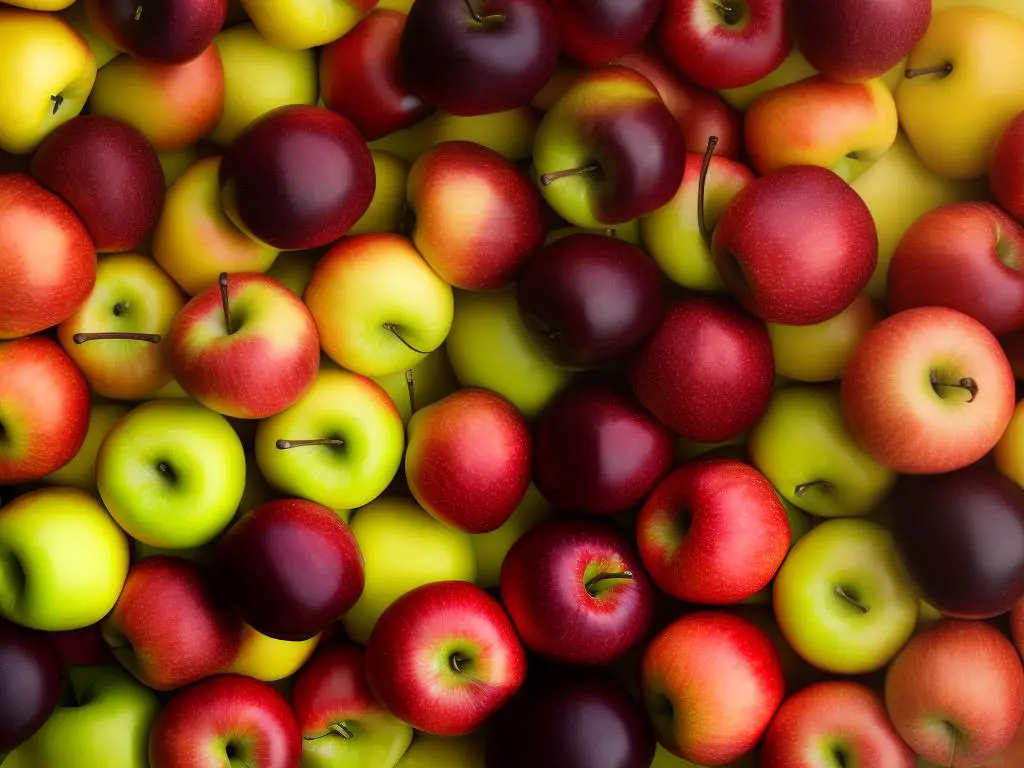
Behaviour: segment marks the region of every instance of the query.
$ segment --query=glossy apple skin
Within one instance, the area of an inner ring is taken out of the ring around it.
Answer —
[[[399,69],[398,50],[407,16],[398,10],[378,9],[373,11],[349,32],[323,48],[319,66],[321,95],[327,108],[348,118],[367,141],[372,141],[412,125],[432,112],[433,108],[407,88]]]
[[[364,666],[365,648],[350,644],[334,644],[321,647],[295,677],[291,696],[298,723],[304,737],[315,738],[327,733],[331,725],[339,721],[339,715],[346,720],[381,714],[385,712],[370,690],[365,678]]]
[[[228,0],[191,0],[172,2],[157,0],[85,0],[87,17],[92,28],[117,49],[148,62],[158,64],[176,64],[185,63],[199,56],[213,40],[225,22],[229,4]]]
[[[1024,112],[1021,112],[1007,127],[998,142],[990,162],[988,178],[992,194],[1001,207],[1024,225]]]
[[[599,672],[556,667],[541,670],[527,685],[494,719],[486,737],[486,768],[521,768],[525,766],[569,768],[649,768],[655,754],[655,738],[642,708],[614,679]]]
[[[94,246],[85,227],[67,204],[26,174],[13,173],[0,176],[0,251],[3,255],[4,268],[0,274],[0,339],[11,339],[33,334],[56,325],[69,317],[91,294],[95,283],[96,257]],[[48,254],[44,263],[39,258],[40,252]]]
[[[479,17],[504,16],[504,21],[478,23],[474,20],[468,3],[443,0],[416,1],[410,10],[399,50],[401,72],[411,91],[438,108],[453,115],[472,116],[506,111],[524,105],[545,86],[556,69],[559,52],[558,24],[546,0],[474,0],[472,6]]]
[[[629,365],[629,380],[632,391],[644,407],[676,434],[690,440],[705,443],[725,442],[749,430],[767,409],[774,387],[774,361],[769,337],[765,324],[729,300],[706,297],[681,300],[668,309],[658,329],[640,346]]]
[[[587,67],[594,67],[609,63],[638,47],[651,31],[661,9],[661,0],[629,0],[623,3],[612,0],[552,0],[551,4],[558,25],[562,54]]]
[[[887,505],[892,508],[892,529],[897,548],[908,571],[925,600],[947,616],[966,619],[987,619],[1007,613],[1024,594],[1024,489],[992,468],[979,464],[948,474],[902,477]]]
[[[517,281],[517,304],[524,321],[542,348],[555,363],[570,367],[592,367],[625,354],[653,331],[662,317],[662,275],[655,262],[637,246],[600,235],[580,233],[562,238],[535,253],[523,266]]]
[[[244,129],[225,152],[220,168],[220,179],[229,216],[246,231],[262,242],[280,250],[311,249],[327,245],[343,236],[370,206],[375,188],[375,171],[371,154],[359,132],[346,118],[319,107],[293,105],[279,108],[263,115]]]
[[[554,397],[539,417],[534,430],[534,480],[542,494],[553,506],[565,511],[602,515],[615,515],[639,504],[660,479],[667,473],[672,462],[673,446],[670,433],[627,395],[601,385],[584,384],[568,388]]]
[[[32,157],[31,173],[40,184],[60,196],[69,204],[86,227],[98,253],[127,253],[140,245],[155,226],[162,209],[165,192],[165,180],[156,152],[137,129],[114,119],[92,115],[81,115],[55,129],[41,144]]]
[[[338,514],[323,505],[300,499],[286,499],[267,502],[248,512],[230,527],[217,543],[214,564],[219,583],[238,609],[245,622],[264,635],[285,641],[304,641],[318,635],[356,603],[364,588],[364,575],[362,557],[352,532]]]
[[[60,696],[62,677],[60,661],[54,649],[43,634],[29,630],[4,620],[0,620],[0,752],[9,752],[34,734],[46,721],[57,705]]]
[[[847,308],[866,286],[876,266],[878,248],[876,227],[868,207],[852,188],[833,172],[816,166],[791,166],[755,180],[735,196],[718,222],[712,239],[713,259],[726,285],[747,309],[767,322],[807,326],[825,321]]]
[[[632,543],[609,521],[566,517],[543,522],[529,531],[511,547],[501,567],[500,590],[501,598],[520,636],[528,648],[550,659],[571,664],[600,665],[607,664],[622,656],[639,642],[649,629],[653,618],[653,591]],[[587,583],[601,574],[630,573],[632,578],[606,580],[588,588]]]

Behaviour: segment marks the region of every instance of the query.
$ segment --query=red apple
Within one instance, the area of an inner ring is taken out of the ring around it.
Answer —
[[[367,678],[374,695],[389,711],[417,729],[436,736],[456,736],[471,733],[500,708],[521,686],[526,676],[526,656],[509,619],[498,602],[479,587],[467,582],[445,581],[425,584],[396,599],[382,614],[371,633],[365,658]]]
[[[90,392],[85,378],[58,344],[48,338],[33,337],[0,342],[0,485],[32,482],[61,468],[77,455],[86,437],[90,418]]]
[[[299,764],[302,740],[296,719],[284,697],[268,684],[241,675],[221,675],[204,681],[176,695],[156,717],[149,735],[149,768],[223,768],[236,765],[248,768],[296,768]]]
[[[1019,222],[1024,223],[1024,112],[1021,112],[1007,127],[1000,138],[990,161],[988,178],[992,194],[996,201]]]
[[[0,340],[26,336],[54,326],[66,319],[89,297],[95,284],[96,264],[95,248],[85,227],[66,203],[41,186],[27,174],[14,173],[0,176],[0,252],[3,264],[0,276]]]
[[[111,46],[136,58],[156,64],[180,64],[193,60],[204,51],[224,25],[229,5],[228,0],[121,0],[84,0],[87,17],[91,28]]]
[[[62,663],[66,666],[82,666],[100,664],[116,661],[102,634],[102,623],[97,623],[79,629],[55,632],[50,632],[48,636],[60,657]]]
[[[465,388],[417,411],[409,422],[405,466],[409,489],[420,505],[439,521],[468,533],[486,533],[500,527],[513,513],[525,494],[530,481],[532,462],[532,447],[529,427],[523,415],[509,402],[498,394],[480,388]]]
[[[559,29],[562,54],[589,68],[609,63],[640,45],[651,31],[661,9],[661,0],[571,0],[552,0],[551,3]]]
[[[941,473],[963,468],[981,459],[996,445],[1010,421],[1015,404],[1015,386],[1011,367],[996,338],[979,322],[953,309],[934,307],[908,309],[884,320],[865,333],[845,366],[841,388],[843,414],[853,436],[865,451],[883,464],[900,473]]]
[[[681,300],[668,310],[660,326],[640,348],[629,365],[630,388],[644,407],[678,435],[697,442],[712,443],[730,440],[749,430],[766,410],[771,399],[774,382],[774,359],[766,325],[728,300],[708,296]]]
[[[681,600],[706,604],[730,604],[747,599],[768,585],[786,556],[790,542],[790,529],[786,512],[773,486],[760,472],[746,463],[730,459],[710,459],[688,462],[664,479],[646,500],[637,521],[637,541],[644,564],[656,584],[664,591]]]
[[[815,166],[790,166],[755,180],[739,192],[726,207],[714,231],[712,246],[714,262],[725,284],[748,310],[767,322],[794,325],[812,325],[838,315],[855,300],[867,284],[876,266],[878,247],[877,232],[870,210],[857,193],[834,172]]]
[[[531,529],[512,546],[502,563],[500,587],[501,598],[521,638],[528,648],[550,659],[571,664],[604,665],[622,656],[645,636],[653,620],[653,592],[632,543],[608,521],[565,517],[544,522]]]
[[[280,250],[312,249],[327,245],[347,233],[368,208],[375,191],[375,169],[370,151],[355,126],[345,118],[324,108],[301,105],[289,105],[272,110],[249,124],[225,151],[219,171],[225,210],[236,225],[256,239]]]

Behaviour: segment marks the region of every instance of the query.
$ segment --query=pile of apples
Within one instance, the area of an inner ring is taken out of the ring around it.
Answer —
[[[1024,376],[1024,3],[998,0],[0,0],[0,766],[10,768],[1018,768],[1024,765],[1024,411],[1016,381]]]

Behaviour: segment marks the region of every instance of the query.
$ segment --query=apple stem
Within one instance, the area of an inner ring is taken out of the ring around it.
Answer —
[[[835,586],[835,594],[848,602],[860,610],[863,614],[867,614],[869,612],[869,608],[860,603],[855,597],[848,592],[841,586]]]
[[[463,671],[463,665],[468,663],[472,660],[464,657],[457,653],[453,653],[449,658],[449,665],[453,672],[460,673]]]
[[[953,70],[953,66],[950,62],[940,65],[931,67],[906,69],[904,77],[908,79],[935,74],[941,75],[945,77],[951,74]]]
[[[968,392],[970,396],[967,402],[969,403],[974,401],[978,393],[979,388],[976,381],[972,378],[968,377],[961,378],[957,383],[947,383],[939,381],[938,374],[935,370],[930,373],[930,382],[934,390],[939,394],[939,387],[957,388],[962,389]]]
[[[318,438],[320,439],[296,440],[288,440],[280,439],[276,441],[276,449],[283,450],[300,447],[326,445],[331,446],[345,446],[345,441],[335,438]]]
[[[829,491],[833,490],[833,486],[829,481],[823,480],[816,480],[809,482],[800,484],[795,487],[794,492],[795,496],[801,497],[809,490],[815,487],[819,487],[824,486]]]
[[[352,739],[354,736],[353,732],[347,726],[342,723],[332,723],[329,730],[334,733],[341,736],[346,739]]]
[[[613,580],[632,580],[634,576],[633,572],[627,570],[619,572],[602,572],[587,581],[585,585],[585,589],[590,592],[594,586],[604,581]]]
[[[414,375],[412,369],[408,369],[405,371],[405,375],[410,405],[410,414],[415,413],[416,408]]]
[[[425,355],[429,354],[429,352],[421,350],[413,346],[402,337],[398,330],[396,325],[392,323],[384,323],[383,327],[390,332],[409,349],[418,354]]]
[[[138,22],[140,21],[143,9],[141,4],[136,7],[134,14],[134,21]]]
[[[950,745],[949,766],[955,766],[955,758],[958,745],[958,730],[950,721],[943,721],[943,725],[949,730],[950,734],[951,743]]]
[[[593,163],[575,168],[543,174],[540,178],[540,184],[546,187],[559,180],[572,177],[596,173],[600,170],[600,166],[596,163]]]
[[[705,200],[706,182],[712,157],[719,140],[717,136],[710,136],[704,156],[701,169],[698,186],[698,224],[700,233],[705,242],[709,242],[711,238],[711,234],[708,229],[706,221],[705,206]]]
[[[712,0],[712,5],[718,12],[723,21],[729,26],[733,26],[741,21],[743,17],[742,11],[729,3],[721,0]]]
[[[153,344],[157,344],[161,343],[162,339],[161,335],[157,334],[134,333],[124,332],[106,332],[102,333],[78,333],[73,336],[73,341],[76,345],[80,345],[90,341],[101,340],[124,340],[143,341]]]
[[[474,6],[471,0],[464,0],[465,4],[469,11],[474,21],[481,24],[501,24],[506,21],[506,17],[504,13],[481,15]]]
[[[218,279],[219,285],[223,312],[228,336],[234,333],[230,307],[228,285],[228,274],[225,272],[221,272]]]
[[[52,111],[52,115],[56,116],[60,108],[64,101],[64,97],[59,94],[55,95],[51,95],[50,99],[54,104]]]

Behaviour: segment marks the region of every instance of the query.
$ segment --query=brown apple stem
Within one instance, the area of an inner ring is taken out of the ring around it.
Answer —
[[[335,438],[318,438],[320,439],[296,440],[287,440],[281,439],[277,440],[275,445],[278,450],[286,450],[297,447],[318,446],[345,446],[345,441]]]
[[[139,22],[141,18],[143,9],[141,4],[137,6],[133,17],[135,22]]]
[[[405,371],[405,375],[410,405],[410,414],[415,413],[416,409],[414,375],[412,369],[408,369]]]
[[[739,23],[743,18],[743,14],[741,9],[734,6],[730,3],[722,0],[712,0],[712,4],[726,25],[732,26]]]
[[[464,665],[469,663],[471,660],[456,652],[449,657],[449,663],[451,670],[457,673],[462,673]]]
[[[90,341],[101,340],[130,340],[147,342],[153,344],[157,344],[161,343],[162,339],[161,335],[157,334],[134,333],[124,332],[107,332],[103,333],[78,333],[73,336],[73,342],[77,345],[83,344]]]
[[[627,570],[619,572],[602,572],[592,578],[585,583],[585,587],[588,592],[599,583],[610,580],[632,580],[634,576],[633,572]]]
[[[936,394],[941,394],[938,389],[941,387],[962,389],[968,392],[970,396],[967,402],[974,402],[979,390],[977,383],[973,378],[967,377],[961,378],[957,383],[940,382],[938,372],[932,371],[930,375],[930,382]]]
[[[865,606],[854,596],[849,593],[841,586],[836,586],[834,590],[836,595],[842,598],[865,614],[869,613],[869,608]]]
[[[816,480],[797,485],[794,490],[794,493],[798,498],[803,496],[806,492],[815,487],[823,487],[828,491],[835,490],[829,481],[823,480]]]
[[[330,731],[347,739],[352,739],[354,736],[353,732],[344,723],[333,723],[329,728]]]
[[[933,75],[941,75],[945,77],[951,74],[953,70],[953,66],[950,62],[940,65],[931,67],[907,69],[904,74],[904,78],[911,79],[922,76]]]
[[[701,169],[698,185],[698,224],[700,233],[705,242],[709,242],[711,238],[711,234],[708,229],[706,221],[705,206],[705,201],[706,183],[713,154],[719,140],[717,136],[710,136],[704,156]]]
[[[465,4],[469,11],[474,21],[481,24],[502,24],[506,21],[506,17],[504,13],[481,15],[470,0],[464,0]]]
[[[64,97],[59,94],[55,95],[51,95],[50,99],[54,104],[52,111],[52,115],[57,115],[60,108],[64,101]]]
[[[220,273],[218,280],[219,284],[223,312],[228,336],[234,333],[229,301],[228,280],[228,273]]]
[[[540,184],[546,187],[557,181],[567,178],[595,173],[600,170],[600,166],[596,163],[592,163],[587,165],[565,170],[548,173],[540,176]]]
[[[429,352],[421,350],[413,346],[401,336],[395,324],[391,323],[386,323],[382,326],[390,332],[404,345],[410,350],[419,354],[425,355],[429,354]]]

